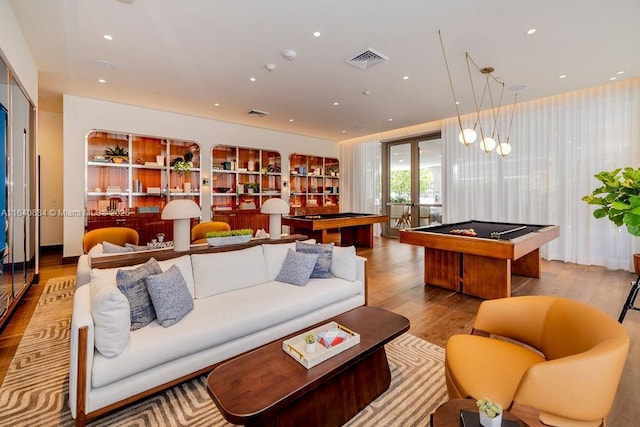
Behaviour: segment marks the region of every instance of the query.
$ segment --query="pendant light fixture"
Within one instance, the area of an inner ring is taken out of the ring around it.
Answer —
[[[517,99],[517,92],[515,95],[509,128],[506,142],[501,141],[498,123],[503,97],[505,84],[497,79],[492,73],[496,70],[492,67],[479,67],[473,60],[468,52],[465,53],[468,73],[469,77],[474,101],[475,113],[475,120],[473,128],[464,128],[461,119],[458,104],[452,79],[444,47],[440,30],[439,29],[438,33],[451,90],[455,105],[457,118],[460,131],[458,140],[466,146],[472,145],[477,139],[479,130],[480,138],[480,149],[486,153],[496,150],[500,156],[505,157],[511,153],[510,136]],[[485,130],[480,120],[480,115],[487,93],[490,102],[492,123],[492,132],[485,135]],[[485,82],[483,90],[482,97],[478,100],[477,94],[471,69],[471,64],[478,71],[485,76]],[[500,88],[500,95],[497,101],[494,98],[494,93],[492,89],[492,85],[498,85]]]

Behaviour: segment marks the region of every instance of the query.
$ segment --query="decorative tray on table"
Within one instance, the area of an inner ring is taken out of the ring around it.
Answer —
[[[293,358],[308,369],[313,367],[346,350],[360,343],[360,335],[353,331],[333,321],[319,327],[304,332],[292,338],[283,341],[283,350]],[[312,334],[316,336],[316,344],[314,353],[308,353],[306,349],[305,336]]]

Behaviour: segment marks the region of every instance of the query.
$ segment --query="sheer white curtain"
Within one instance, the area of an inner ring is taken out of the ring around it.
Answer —
[[[458,142],[459,127],[456,119],[448,119],[443,124],[442,137],[443,143],[444,221],[451,222],[473,219],[560,225],[560,237],[546,245],[541,252],[545,258],[577,263],[600,265],[615,269],[632,269],[631,255],[638,245],[640,238],[629,235],[624,228],[619,229],[606,219],[597,220],[592,216],[593,208],[580,200],[600,184],[593,176],[598,172],[627,166],[638,167],[640,162],[640,78],[590,89],[518,104],[511,134],[513,152],[504,159],[494,153],[485,154],[480,149],[477,142],[469,148]],[[486,135],[492,129],[489,111],[480,114]],[[499,122],[502,140],[506,139],[508,121],[506,114]],[[474,115],[463,116],[463,126],[473,127]]]
[[[346,212],[371,213],[381,213],[381,148],[379,136],[373,135],[361,141],[349,141],[340,143],[340,201],[341,211]],[[374,236],[381,236],[381,224],[374,224]]]

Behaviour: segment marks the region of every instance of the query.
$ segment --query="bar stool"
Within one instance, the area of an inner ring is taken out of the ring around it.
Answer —
[[[629,293],[618,320],[621,324],[625,317],[628,310],[635,310],[640,311],[640,307],[635,307],[635,301],[638,293],[640,289],[640,253],[634,255],[634,268],[635,272],[638,276],[634,284],[633,283]]]

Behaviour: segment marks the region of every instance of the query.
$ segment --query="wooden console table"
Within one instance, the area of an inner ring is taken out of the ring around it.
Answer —
[[[236,244],[214,247],[204,244],[192,245],[190,250],[181,252],[175,251],[171,248],[165,249],[143,251],[90,258],[91,268],[97,268],[101,269],[110,268],[116,268],[144,263],[152,257],[159,261],[175,258],[185,255],[200,254],[223,252],[238,250],[264,244],[284,244],[307,239],[307,235],[297,234],[284,236],[280,239],[254,239],[246,243]]]

